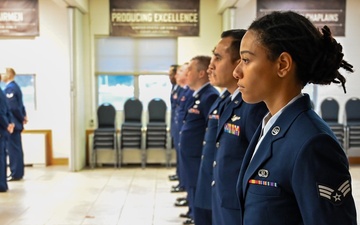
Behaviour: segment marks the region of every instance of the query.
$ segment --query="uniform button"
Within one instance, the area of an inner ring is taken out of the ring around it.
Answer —
[[[208,129],[208,127],[206,127],[205,131],[209,130]]]
[[[204,156],[203,154],[201,157],[201,160],[203,160]]]
[[[203,141],[203,145],[206,145],[206,141]]]
[[[213,167],[216,167],[216,163],[217,164],[215,160],[213,163]]]
[[[215,181],[213,180],[211,184],[211,186],[214,186],[215,185]]]
[[[218,147],[219,149],[220,144],[218,141],[216,144],[217,149]]]

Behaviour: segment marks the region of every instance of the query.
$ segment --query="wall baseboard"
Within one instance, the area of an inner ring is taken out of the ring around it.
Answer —
[[[68,165],[69,163],[69,159],[67,158],[53,158],[51,162],[51,165]]]
[[[360,164],[360,157],[349,157],[349,164],[351,165]]]

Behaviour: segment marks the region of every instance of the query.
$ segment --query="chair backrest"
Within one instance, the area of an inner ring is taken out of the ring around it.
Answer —
[[[347,124],[356,123],[360,123],[360,99],[358,98],[351,98],[346,102],[345,107],[346,118]]]
[[[116,117],[116,110],[114,106],[109,103],[104,103],[98,107],[97,112],[98,124],[98,128],[115,128],[115,127],[116,121],[115,123]]]
[[[134,97],[129,99],[124,103],[124,122],[137,122],[141,123],[141,119],[142,115],[143,106],[140,100]]]
[[[333,98],[326,98],[321,104],[321,116],[323,120],[327,122],[338,123],[339,109],[339,103]]]
[[[159,98],[154,98],[149,102],[148,106],[149,122],[165,122],[166,118],[166,110],[167,108],[166,104],[164,100]]]

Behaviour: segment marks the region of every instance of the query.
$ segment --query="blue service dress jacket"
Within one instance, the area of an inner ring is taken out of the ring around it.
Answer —
[[[7,157],[6,150],[6,144],[8,140],[10,134],[7,130],[8,126],[12,121],[12,116],[7,104],[6,99],[4,92],[0,89],[0,192],[4,192],[7,191],[8,187],[7,182],[7,164],[6,155]]]
[[[174,131],[174,144],[176,149],[178,149],[179,141],[179,134],[182,127],[184,118],[187,111],[190,106],[192,99],[193,90],[192,90],[188,87],[181,87],[178,93],[178,98],[176,104],[174,116],[174,122],[173,127]]]
[[[231,102],[224,110],[220,117],[218,130],[216,138],[216,145],[217,149],[215,154],[215,158],[213,164],[213,171],[212,194],[213,206],[215,205],[218,207],[213,207],[213,218],[223,218],[223,223],[230,224],[232,220],[227,220],[226,216],[232,216],[230,215],[216,215],[220,214],[219,207],[236,210],[241,209],[237,197],[236,184],[242,161],[249,143],[258,126],[268,110],[263,102],[256,104],[248,104],[243,101],[240,91]]]
[[[23,98],[21,90],[17,83],[14,81],[10,81],[6,86],[5,90],[4,90],[9,108],[13,116],[13,121],[15,125],[14,130],[22,131],[24,127],[23,126],[24,119],[26,115],[26,112],[25,107],[23,103]]]
[[[180,159],[182,164],[181,169],[181,173],[184,179],[184,183],[185,187],[195,187],[196,185],[200,166],[202,149],[203,141],[205,133],[207,118],[210,109],[215,100],[219,96],[219,92],[212,86],[209,83],[201,89],[192,99],[190,106],[187,111],[184,118],[184,122],[180,132]]]
[[[176,129],[175,128],[175,116],[176,106],[178,105],[179,97],[180,90],[183,89],[178,85],[174,85],[171,91],[170,99],[171,109],[170,127],[170,131],[171,137],[174,137]]]
[[[251,159],[261,131],[260,125],[250,144],[242,165],[237,186],[241,211],[242,225],[286,225],[290,224],[319,225],[356,225],[356,210],[352,194],[351,179],[347,157],[332,131],[322,119],[312,110],[309,96],[305,95],[286,107],[282,113],[265,135],[255,155]]]
[[[206,130],[204,139],[203,144],[202,152],[201,161],[197,183],[196,188],[197,186],[195,197],[195,206],[201,208],[211,210],[211,194],[212,192],[211,183],[213,179],[213,166],[214,156],[216,148],[215,144],[216,142],[215,140],[218,128],[219,116],[219,110],[221,106],[227,98],[229,98],[230,93],[226,89],[215,101],[210,109],[208,117]]]

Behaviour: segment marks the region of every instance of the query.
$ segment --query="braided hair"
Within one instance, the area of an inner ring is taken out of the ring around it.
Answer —
[[[267,50],[267,54],[270,60],[275,60],[281,53],[286,52],[291,55],[296,65],[296,73],[297,77],[304,87],[308,83],[327,85],[333,83],[341,83],[344,91],[346,93],[345,85],[346,81],[345,77],[339,72],[340,67],[349,72],[353,72],[353,66],[343,59],[342,46],[333,38],[329,27],[325,26],[319,30],[305,17],[292,11],[286,11],[284,12],[273,12],[256,20],[250,25],[249,30],[255,31],[258,35],[258,40]]]

